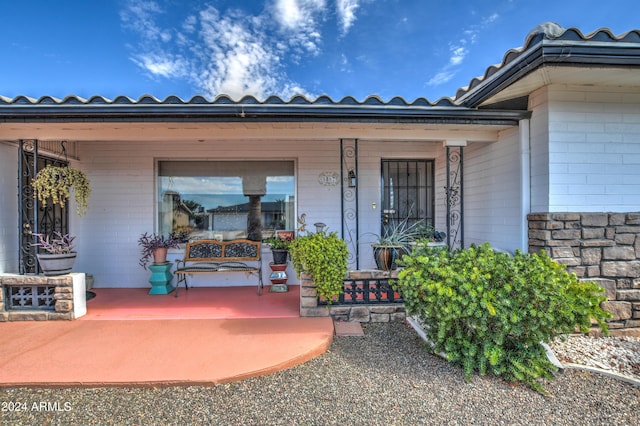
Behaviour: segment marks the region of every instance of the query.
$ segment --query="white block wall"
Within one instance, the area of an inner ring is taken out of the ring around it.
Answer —
[[[544,192],[544,178],[536,179],[534,211],[569,212],[624,212],[640,210],[640,88],[611,87],[599,88],[580,86],[554,85],[536,92],[530,101],[534,109],[532,143],[536,150],[536,157],[532,158],[537,176],[544,176],[544,152],[548,151],[548,196]],[[543,133],[548,120],[548,137]]]
[[[93,273],[96,287],[147,287],[150,274],[138,265],[139,251],[137,239],[144,232],[151,232],[156,229],[155,192],[155,164],[158,159],[220,159],[237,160],[245,158],[254,159],[290,159],[296,161],[296,180],[297,216],[305,212],[308,229],[314,230],[314,222],[325,222],[330,231],[341,232],[340,186],[323,186],[317,179],[322,172],[340,172],[339,140],[243,141],[229,142],[220,141],[211,143],[185,142],[150,142],[133,144],[128,142],[82,142],[79,148],[82,165],[92,182],[92,192],[87,215],[80,219],[74,218],[73,228],[78,237],[77,247],[79,254],[75,270]],[[445,158],[442,142],[359,141],[359,147],[360,253],[360,268],[371,268],[375,266],[370,246],[372,236],[367,233],[380,231],[380,168],[382,159],[405,158],[436,159],[436,216],[439,229],[445,230],[444,181]],[[238,274],[217,274],[215,281],[227,285],[255,282],[255,278],[245,279]],[[263,279],[267,284],[269,255],[265,252]],[[195,285],[208,277],[200,276],[193,281]],[[170,261],[178,256],[174,253]]]
[[[526,224],[523,218],[520,190],[522,181],[520,159],[520,141],[518,128],[500,133],[499,141],[492,143],[471,143],[464,150],[464,212],[465,246],[489,242],[493,247],[510,251],[522,247],[521,235]]]
[[[0,157],[1,161],[0,168],[0,273],[18,273],[19,269],[18,260],[18,228],[19,224],[17,215],[18,213],[17,205],[18,201],[18,149],[17,145],[3,142],[0,142]]]
[[[96,287],[147,287],[150,273],[138,265],[139,254],[138,239],[143,232],[152,232],[156,229],[155,164],[158,159],[219,159],[239,160],[244,158],[257,159],[296,160],[298,215],[306,212],[306,220],[312,230],[314,222],[325,222],[331,230],[340,231],[340,186],[320,186],[317,176],[326,171],[339,173],[339,141],[239,141],[229,142],[221,141],[208,143],[188,142],[80,142],[79,152],[83,168],[91,180],[92,192],[87,215],[76,221],[73,228],[78,237],[77,249],[79,253],[75,270],[93,273]],[[232,284],[241,281],[253,283],[255,277],[245,280],[239,279],[240,274],[216,274],[216,281]],[[268,284],[268,259],[264,259],[265,279]]]

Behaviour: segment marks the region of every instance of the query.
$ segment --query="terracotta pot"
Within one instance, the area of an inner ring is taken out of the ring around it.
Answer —
[[[167,261],[167,256],[168,248],[158,248],[153,251],[153,254],[154,264],[159,264],[166,263]]]

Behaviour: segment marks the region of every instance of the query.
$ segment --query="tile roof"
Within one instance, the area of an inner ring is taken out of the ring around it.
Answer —
[[[578,29],[574,28],[566,29],[556,23],[547,22],[537,26],[528,34],[522,47],[511,49],[506,52],[501,63],[488,67],[483,76],[472,79],[468,86],[458,89],[454,100],[456,104],[463,104],[469,106],[476,105],[480,102],[468,102],[465,98],[470,98],[481,86],[486,85],[488,81],[500,79],[501,74],[508,74],[507,69],[513,73],[509,81],[522,77],[525,72],[516,72],[527,67],[526,73],[531,72],[535,67],[547,62],[552,62],[556,65],[568,66],[582,64],[625,65],[640,65],[640,30],[633,30],[618,36],[614,35],[610,29],[603,28],[585,35]],[[516,69],[518,63],[522,63],[520,69]]]
[[[374,95],[368,97],[361,102],[348,95],[337,102],[327,95],[318,96],[315,100],[311,100],[302,95],[293,96],[288,102],[277,96],[271,96],[263,101],[249,95],[245,96],[236,102],[227,95],[220,95],[211,101],[200,95],[194,96],[188,100],[184,100],[177,96],[171,95],[162,100],[150,95],[143,95],[137,100],[124,96],[118,96],[113,99],[109,99],[101,96],[93,96],[87,99],[72,95],[61,99],[50,96],[44,96],[37,99],[21,95],[11,98],[0,96],[0,105],[281,105],[323,105],[346,106],[383,106],[406,107],[457,107],[451,99],[444,97],[435,102],[431,102],[422,97],[416,99],[412,102],[407,102],[403,97],[395,97],[386,102]]]
[[[71,95],[61,100],[47,95],[37,99],[19,95],[14,98],[0,97],[0,121],[13,122],[36,121],[66,121],[114,121],[131,122],[142,121],[237,122],[242,121],[273,122],[316,121],[331,122],[377,122],[448,123],[514,125],[527,113],[522,111],[482,111],[455,104],[450,98],[442,98],[433,104],[424,98],[418,98],[410,103],[400,97],[394,97],[386,103],[377,96],[369,96],[362,102],[349,95],[337,102],[324,94],[312,101],[299,94],[286,101],[277,96],[270,96],[262,102],[251,95],[235,101],[226,95],[220,95],[211,101],[200,95],[185,100],[173,95],[161,100],[149,95],[145,95],[136,100],[125,96],[119,96],[113,99],[97,96],[86,99]]]

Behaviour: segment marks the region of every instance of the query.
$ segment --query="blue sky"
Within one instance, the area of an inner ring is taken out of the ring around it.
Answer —
[[[0,95],[11,98],[22,95],[38,98],[46,95],[62,98],[68,95],[84,97],[99,95],[109,98],[124,95],[136,99],[147,93],[161,99],[174,94],[186,100],[199,93],[211,100],[221,93],[237,99],[248,93],[262,99],[275,94],[286,100],[297,93],[313,98],[325,94],[337,101],[349,95],[363,101],[368,95],[379,95],[385,102],[398,95],[410,101],[422,96],[434,102],[441,97],[454,97],[457,89],[468,85],[472,78],[483,75],[488,66],[500,62],[508,49],[520,47],[531,29],[542,22],[553,21],[566,28],[576,27],[586,34],[604,27],[618,35],[640,27],[637,0],[484,0],[472,1],[450,0],[222,0],[197,1],[175,0],[0,0],[0,53]]]

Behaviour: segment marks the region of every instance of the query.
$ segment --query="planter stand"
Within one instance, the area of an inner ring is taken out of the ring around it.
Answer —
[[[170,293],[175,289],[171,282],[173,278],[173,274],[171,272],[172,262],[164,262],[166,263],[154,264],[149,265],[149,269],[153,272],[149,281],[152,286],[149,294],[158,294],[165,295]]]
[[[288,292],[288,287],[286,283],[288,279],[286,272],[287,263],[281,264],[270,263],[269,265],[272,271],[270,278],[271,284],[270,288],[270,292]]]

